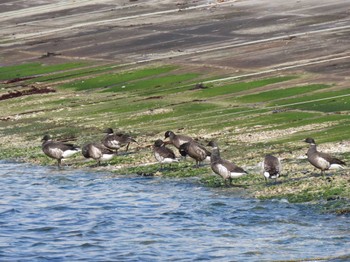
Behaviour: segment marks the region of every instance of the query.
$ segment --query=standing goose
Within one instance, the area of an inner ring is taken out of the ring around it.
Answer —
[[[85,158],[91,158],[95,160],[97,160],[97,165],[100,166],[100,162],[102,161],[106,161],[111,160],[116,153],[110,149],[105,147],[103,144],[99,143],[90,143],[85,145],[84,145],[82,149],[82,153]]]
[[[181,145],[185,143],[194,141],[191,137],[183,135],[176,135],[174,132],[170,131],[166,131],[165,134],[165,139],[168,138],[169,138],[169,142],[174,145],[177,149],[179,149]]]
[[[118,133],[114,133],[112,128],[108,128],[103,132],[107,134],[102,140],[102,144],[108,148],[116,151],[116,153],[122,147],[126,145],[126,153],[128,150],[129,146],[131,142],[133,142],[137,143],[138,142],[129,136],[130,135]]]
[[[51,158],[56,159],[58,167],[62,166],[61,165],[61,160],[65,158],[67,158],[79,152],[80,152],[80,148],[72,144],[69,144],[57,141],[53,141],[51,137],[49,135],[45,135],[42,139],[42,150],[45,154]]]
[[[177,161],[174,151],[169,148],[165,146],[163,141],[160,139],[159,139],[155,141],[153,147],[154,155],[156,159],[160,164],[161,162],[161,169],[163,163],[167,163],[178,162],[178,159]]]
[[[277,179],[280,175],[282,170],[282,166],[280,160],[276,157],[270,154],[267,154],[264,159],[263,165],[262,168],[262,172],[264,176],[266,183],[268,179]]]
[[[207,145],[212,147],[211,160],[211,167],[214,172],[219,175],[224,179],[226,185],[227,179],[229,182],[230,186],[233,178],[238,178],[242,176],[247,174],[247,172],[233,163],[220,157],[220,152],[218,146],[215,141],[210,141]]]
[[[303,141],[310,144],[307,154],[308,161],[315,167],[321,170],[321,174],[324,174],[325,171],[330,169],[334,169],[345,168],[342,166],[346,166],[346,163],[328,154],[321,152],[317,151],[316,144],[315,140],[312,138],[307,138]]]
[[[181,145],[179,149],[180,154],[185,157],[185,156],[189,155],[192,158],[196,160],[196,166],[198,169],[200,162],[201,162],[207,159],[209,159],[210,161],[211,152],[208,151],[205,147],[194,141],[190,141],[192,142],[188,142]]]

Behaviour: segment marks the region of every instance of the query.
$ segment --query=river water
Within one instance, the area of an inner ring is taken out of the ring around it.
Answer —
[[[91,170],[77,170],[66,168],[59,170],[55,167],[44,167],[0,161],[0,261],[245,261],[263,261],[304,259],[314,261],[323,258],[333,261],[350,261],[350,227],[349,216],[341,216],[320,213],[313,205],[302,205],[290,204],[285,201],[261,201],[243,197],[233,189],[214,189],[201,186],[196,180],[140,177],[133,175],[122,176]]]

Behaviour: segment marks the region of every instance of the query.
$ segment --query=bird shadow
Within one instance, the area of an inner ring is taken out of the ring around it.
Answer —
[[[124,156],[133,155],[139,152],[135,151],[123,151],[121,152],[117,152],[116,156]]]
[[[280,181],[269,181],[265,182],[265,186],[269,187],[274,186],[280,185],[284,183],[286,181],[282,181],[278,180]]]

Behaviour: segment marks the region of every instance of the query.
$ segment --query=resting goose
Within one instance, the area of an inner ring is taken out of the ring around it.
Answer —
[[[276,179],[280,176],[282,168],[282,166],[280,160],[276,157],[270,154],[267,154],[264,159],[262,170],[266,183],[268,179]]]
[[[196,167],[199,167],[200,162],[201,162],[207,159],[208,160],[210,161],[211,152],[208,151],[205,147],[194,141],[190,141],[192,142],[188,142],[181,145],[179,149],[180,154],[185,157],[188,155],[192,158],[196,160]]]
[[[163,141],[160,139],[159,139],[155,141],[153,147],[154,155],[156,159],[160,164],[161,162],[161,169],[163,163],[167,163],[178,162],[178,159],[177,161],[174,151],[169,148],[165,146]]]
[[[62,166],[61,165],[61,160],[65,158],[67,158],[81,151],[79,147],[72,144],[69,144],[57,141],[53,141],[51,137],[49,135],[45,135],[42,139],[42,150],[45,154],[51,158],[56,159],[58,167]]]
[[[310,144],[307,154],[308,161],[315,167],[321,170],[322,175],[325,171],[330,169],[334,169],[345,168],[342,166],[346,166],[346,163],[328,154],[321,152],[317,151],[316,144],[315,140],[312,138],[307,138],[303,141]]]
[[[116,152],[122,147],[126,145],[126,153],[128,150],[129,145],[132,141],[133,142],[137,143],[138,142],[129,136],[130,135],[118,133],[114,133],[112,128],[108,128],[103,132],[107,134],[102,140],[102,144],[108,148],[116,151]]]
[[[211,167],[214,172],[219,175],[225,180],[225,185],[228,179],[230,186],[233,178],[238,178],[242,176],[247,174],[247,172],[233,163],[220,157],[220,153],[219,148],[216,142],[212,141],[210,141],[207,145],[212,147],[211,160]]]
[[[97,160],[97,165],[99,166],[101,161],[106,161],[111,160],[116,153],[110,149],[104,146],[103,144],[99,143],[91,143],[84,145],[82,149],[82,153],[85,158],[91,158],[95,160]]]
[[[194,141],[191,137],[184,135],[177,135],[173,132],[171,131],[166,131],[165,134],[165,139],[168,138],[169,138],[169,142],[174,145],[177,149],[179,149],[181,145],[185,143]]]

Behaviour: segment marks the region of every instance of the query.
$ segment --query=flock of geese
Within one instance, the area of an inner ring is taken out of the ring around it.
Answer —
[[[180,161],[179,160],[172,149],[166,146],[170,144],[177,148],[182,157],[190,157],[196,161],[196,168],[204,161],[210,161],[212,171],[224,179],[225,183],[231,185],[232,179],[248,174],[245,170],[234,163],[221,157],[218,145],[215,141],[210,141],[207,146],[211,147],[211,151],[199,143],[189,136],[183,135],[177,135],[171,131],[166,131],[164,135],[164,141],[160,139],[156,140],[152,147],[155,158],[161,165]],[[126,146],[126,151],[128,150],[130,143],[138,143],[131,136],[121,133],[115,133],[110,127],[103,131],[107,134],[102,138],[101,142],[88,143],[81,148],[75,145],[53,140],[49,135],[45,135],[42,140],[42,150],[49,157],[57,160],[57,164],[60,168],[61,160],[69,157],[79,152],[86,158],[91,158],[96,160],[98,165],[103,161],[111,160],[117,154],[120,148]],[[322,175],[327,170],[331,169],[342,168],[346,165],[346,163],[328,154],[317,151],[315,139],[307,138],[303,141],[310,144],[307,153],[308,161],[315,167],[321,170]],[[266,181],[269,179],[277,179],[281,174],[282,169],[281,162],[278,158],[268,153],[264,158],[261,171]]]

